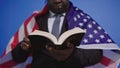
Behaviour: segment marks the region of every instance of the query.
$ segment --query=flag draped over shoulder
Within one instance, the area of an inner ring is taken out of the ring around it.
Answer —
[[[70,29],[75,28],[73,27],[78,27],[82,29],[86,30],[86,33],[81,42],[80,46],[76,47],[78,48],[89,49],[102,49],[103,51],[103,56],[101,62],[93,66],[85,67],[88,68],[117,68],[118,65],[120,61],[120,48],[115,43],[104,30],[100,25],[87,14],[83,12],[83,11],[76,7],[72,7],[70,11],[67,16],[67,17],[69,28]]]
[[[15,63],[12,59],[11,51],[15,48],[18,43],[23,40],[23,38],[36,29],[38,29],[38,27],[35,21],[34,17],[36,14],[37,13],[33,13],[21,26],[19,29],[10,40],[5,51],[4,52],[0,60],[0,68],[24,68],[29,67],[24,64],[30,65],[28,64],[30,64],[29,60],[30,62],[32,58],[30,57],[32,56],[29,56],[27,61],[24,63],[19,64]]]
[[[18,30],[10,40],[1,58],[0,59],[0,68],[30,68],[30,66],[32,59],[31,54],[26,61],[27,62],[21,63],[19,64],[14,62],[12,59],[11,51],[13,50],[20,41],[22,41],[25,36],[30,35],[28,34],[34,31],[34,30],[39,29],[37,23],[36,25],[35,17],[37,14],[41,14],[41,15],[47,12],[48,8],[47,9],[47,4],[44,9],[42,9],[44,10],[39,12],[35,11],[29,18],[27,18]]]
[[[100,62],[97,64],[93,66],[85,67],[88,68],[117,68],[118,62],[119,64],[120,57],[120,53],[119,48],[114,42],[103,29],[103,28],[96,23],[91,17],[79,9],[75,7],[72,6],[70,11],[67,15],[68,25],[69,27],[67,28],[71,29],[75,27],[80,27],[81,29],[85,29],[86,31],[86,33],[82,40],[81,44],[76,48],[91,49],[103,49],[103,56],[101,62]],[[36,24],[35,17],[37,14],[41,14],[41,15],[47,12],[48,11],[48,7],[46,5],[42,12],[36,12],[31,15],[21,26],[19,29],[11,39],[8,45],[1,58],[0,59],[0,68],[30,68],[30,64],[32,60],[32,56],[30,55],[26,61],[27,62],[21,63],[19,64],[14,62],[12,59],[11,51],[13,50],[20,41],[22,41],[23,38],[33,31],[37,29],[38,29],[38,25]]]

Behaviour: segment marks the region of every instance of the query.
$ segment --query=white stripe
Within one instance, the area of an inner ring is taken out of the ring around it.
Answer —
[[[14,39],[14,35],[10,40],[6,48],[6,50],[5,54],[9,53],[12,49],[11,47],[11,43],[12,43]]]
[[[84,67],[87,68],[94,68],[94,66],[86,66],[88,67]]]
[[[25,68],[27,64],[31,64],[32,58],[30,55],[27,60],[25,61],[27,62],[21,63],[13,67],[14,68]]]
[[[118,68],[118,66],[119,62],[114,62],[116,63],[113,63],[107,66],[102,65],[104,64],[99,63],[95,65],[86,67],[84,68]]]
[[[105,68],[107,66],[102,65],[104,64],[99,63],[95,65],[94,64],[94,68]]]
[[[27,64],[31,64],[32,60],[32,56],[29,56],[25,63]]]
[[[117,45],[113,43],[108,43],[110,44],[94,44],[82,45],[77,46],[77,48],[90,49],[104,49],[109,50],[113,49],[120,50],[120,49]]]
[[[8,53],[3,57],[0,59],[0,64],[2,64],[12,59],[11,52]]]
[[[25,36],[24,28],[24,24],[22,24],[18,32],[18,40],[19,42],[22,41]]]
[[[32,13],[39,13],[39,11],[35,11]]]
[[[24,63],[20,63],[15,66],[11,68],[25,68],[26,66],[26,64]]]
[[[97,64],[92,66],[84,67],[87,68],[105,68],[105,66],[103,64],[99,63]]]
[[[117,61],[120,60],[120,54],[114,52],[109,50],[103,50],[103,55],[107,57],[113,61]]]
[[[87,68],[94,68],[94,66],[86,66],[88,67],[84,67]]]
[[[28,34],[31,33],[33,28],[35,24],[35,20],[34,17],[33,17],[28,24],[27,27]]]

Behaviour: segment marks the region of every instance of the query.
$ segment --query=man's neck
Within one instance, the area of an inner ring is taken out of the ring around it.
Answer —
[[[57,14],[49,10],[50,17],[52,17],[56,15]],[[65,16],[66,14],[67,13],[62,13],[59,15],[61,15]]]

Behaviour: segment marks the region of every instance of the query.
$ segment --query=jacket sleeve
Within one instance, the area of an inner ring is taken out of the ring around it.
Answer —
[[[16,62],[21,63],[19,62],[24,62],[27,58],[29,56],[30,50],[27,51],[22,49],[21,45],[20,47],[21,43],[19,43],[12,51],[12,59]]]
[[[68,60],[67,62],[71,62],[71,63],[76,65],[77,66],[81,65],[84,66],[89,66],[99,63],[101,61],[103,53],[103,51],[99,49],[82,49],[76,48],[72,55],[71,56]]]

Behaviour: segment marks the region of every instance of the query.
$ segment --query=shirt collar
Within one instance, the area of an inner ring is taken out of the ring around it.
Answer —
[[[50,13],[49,17],[54,17],[55,15],[56,14],[51,11],[49,11],[49,15]],[[63,16],[64,16],[67,14],[65,13],[60,14]]]

